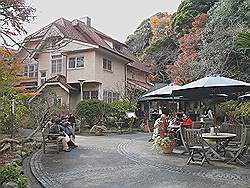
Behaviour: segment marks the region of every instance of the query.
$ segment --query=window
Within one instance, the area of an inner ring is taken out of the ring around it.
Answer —
[[[62,56],[60,55],[52,55],[51,60],[52,58],[51,63],[52,68],[51,70],[52,74],[58,74],[62,73]]]
[[[91,99],[98,99],[98,91],[91,91]]]
[[[27,65],[23,67],[23,76],[25,76],[29,78],[37,78],[38,76],[38,68],[37,64],[32,64],[34,65]]]
[[[135,79],[135,71],[131,70],[131,78],[134,79]]]
[[[114,92],[106,90],[104,90],[103,93],[103,100],[108,103],[110,103],[115,100],[119,100],[119,93]]]
[[[60,96],[56,96],[58,97],[54,98],[54,104],[61,105],[62,105],[62,97]]]
[[[40,71],[41,73],[41,77],[46,77],[47,73],[47,71]]]
[[[29,77],[28,76],[28,66],[24,66],[23,71],[23,76]]]
[[[122,46],[116,43],[114,43],[114,49],[115,49],[120,52],[122,52]]]
[[[112,92],[110,90],[108,93],[108,103],[111,103],[112,101]]]
[[[119,93],[115,93],[114,91],[112,99],[114,101],[115,100],[119,100]]]
[[[112,64],[111,60],[105,59],[104,57],[103,62],[103,69],[106,70],[112,71]]]
[[[41,84],[45,83],[46,82],[47,72],[48,71],[40,71],[41,75]]]
[[[108,100],[108,92],[109,91],[105,90],[103,92],[103,99],[106,103]]]
[[[83,98],[86,99],[98,99],[98,91],[83,91]]]
[[[46,82],[46,78],[41,78],[41,85],[45,83]]]
[[[74,58],[69,58],[69,68],[75,68],[84,67],[84,57],[72,57]]]

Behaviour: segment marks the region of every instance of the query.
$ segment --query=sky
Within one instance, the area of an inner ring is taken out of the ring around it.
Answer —
[[[61,17],[71,20],[78,18],[82,18],[87,16],[91,18],[91,22],[93,27],[110,36],[122,42],[126,41],[126,37],[134,32],[135,30],[143,20],[159,12],[164,12],[173,13],[177,10],[179,3],[180,5],[181,0],[114,0],[26,0],[32,7],[36,8],[36,17],[34,21],[26,26],[26,31],[27,29],[29,35],[46,25]]]

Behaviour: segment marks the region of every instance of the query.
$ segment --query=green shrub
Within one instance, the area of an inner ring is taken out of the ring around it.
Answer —
[[[92,127],[94,125],[98,124],[102,124],[104,119],[106,119],[107,116],[110,115],[111,109],[111,105],[103,101],[90,99],[87,100],[83,100],[76,106],[75,113],[76,116],[83,119],[88,125]]]
[[[236,108],[236,110],[235,110],[239,117],[244,119],[246,122],[250,122],[250,101],[244,101],[246,102],[241,102]]]
[[[20,188],[25,188],[27,185],[27,180],[22,173],[21,167],[9,164],[1,167],[0,168],[0,186],[4,183],[6,183],[12,181],[16,183]]]
[[[126,112],[134,112],[136,109],[136,103],[130,101],[126,99],[122,100],[116,100],[111,103],[112,110],[112,114],[118,121],[122,121],[128,123],[126,124],[130,124],[132,121],[132,119],[127,117],[126,114]]]
[[[240,101],[229,100],[231,101],[227,101],[220,104],[219,104],[218,108],[219,107],[217,111],[221,114],[225,116],[226,116],[229,121],[233,121],[237,119],[240,120],[243,118],[245,121],[249,122],[250,120],[250,101],[246,101],[238,102]]]

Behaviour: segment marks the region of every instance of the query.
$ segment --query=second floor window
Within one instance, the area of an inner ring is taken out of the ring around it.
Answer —
[[[27,65],[23,67],[23,76],[25,76],[29,78],[37,78],[38,76],[38,68],[37,64],[32,64],[34,65]]]
[[[72,57],[74,58],[69,58],[69,68],[77,68],[84,67],[84,57]]]
[[[105,58],[103,58],[103,69],[106,70],[112,71],[112,64],[111,60],[109,60]]]
[[[52,58],[51,63],[51,67],[52,65],[51,69],[51,73],[54,74],[58,74],[62,73],[62,56],[60,55],[52,55],[51,60]]]

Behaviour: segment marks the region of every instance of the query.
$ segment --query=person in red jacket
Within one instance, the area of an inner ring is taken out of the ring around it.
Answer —
[[[184,126],[191,129],[192,127],[192,123],[193,123],[190,117],[185,114],[183,114],[183,118],[184,120],[182,124],[182,126]]]

